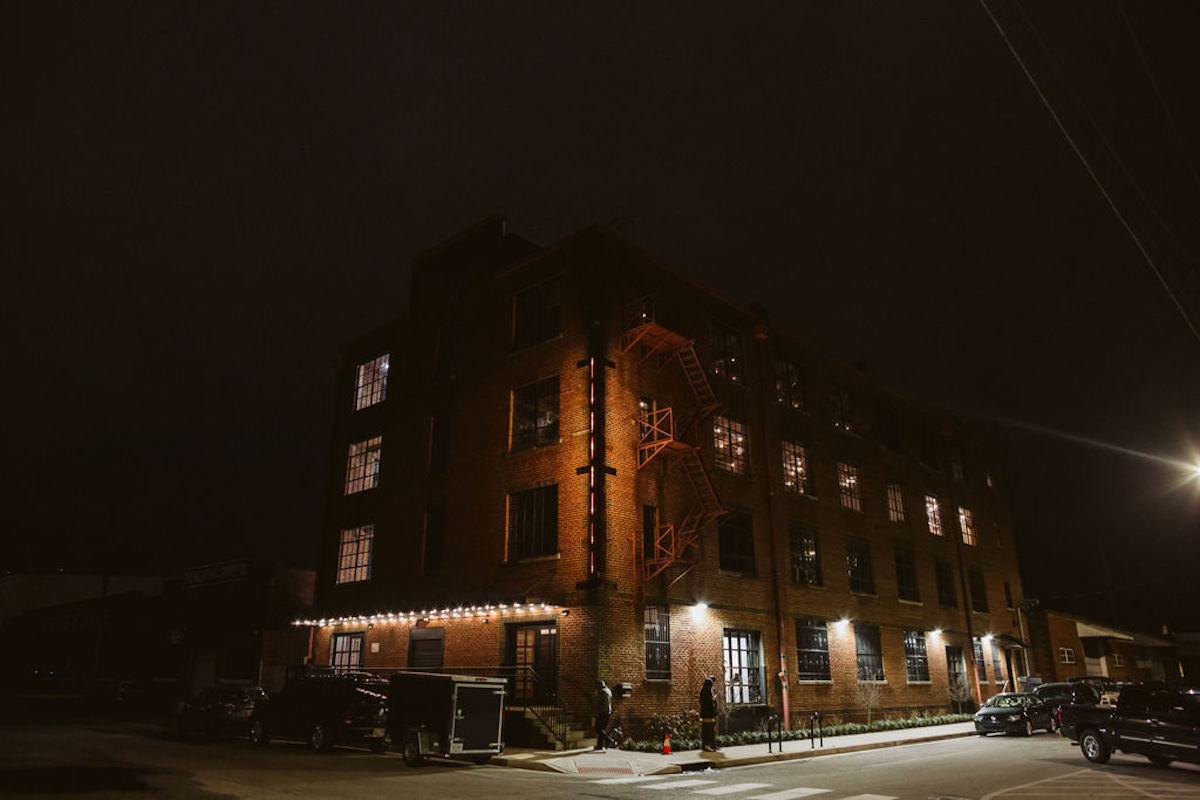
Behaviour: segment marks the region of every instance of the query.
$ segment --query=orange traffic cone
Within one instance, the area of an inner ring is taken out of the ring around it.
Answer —
[[[671,755],[671,750],[669,734],[664,736],[664,741],[662,753],[664,755]]]

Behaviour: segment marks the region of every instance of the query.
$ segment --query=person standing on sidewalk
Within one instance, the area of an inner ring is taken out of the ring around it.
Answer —
[[[700,714],[702,725],[702,751],[707,752],[716,752],[716,695],[715,678],[711,676],[704,681],[699,697]]]
[[[611,718],[612,710],[612,693],[604,681],[600,679],[593,700],[593,712],[596,718],[595,726],[596,738],[595,750],[605,749],[608,738],[606,730]]]

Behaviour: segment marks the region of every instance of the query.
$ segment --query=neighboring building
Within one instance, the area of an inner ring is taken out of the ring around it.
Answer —
[[[1163,638],[1106,626],[1065,612],[1034,607],[1026,613],[1030,652],[1033,668],[1031,674],[1044,682],[1063,681],[1082,676],[1103,676],[1119,681],[1165,680],[1180,677],[1176,643]]]
[[[320,549],[314,638],[313,661],[348,668],[476,669],[513,675],[513,702],[560,697],[570,711],[583,715],[596,678],[631,687],[615,711],[624,720],[692,708],[705,675],[717,675],[727,706],[767,704],[789,710],[792,724],[816,710],[856,715],[860,681],[884,684],[877,711],[941,710],[951,706],[951,675],[967,677],[973,698],[986,697],[1026,671],[1014,608],[1022,597],[1003,486],[980,445],[954,420],[898,397],[860,371],[825,358],[778,332],[759,311],[730,303],[606,230],[591,227],[542,249],[508,232],[502,218],[488,219],[416,260],[408,316],[344,348],[329,479],[329,514]]]

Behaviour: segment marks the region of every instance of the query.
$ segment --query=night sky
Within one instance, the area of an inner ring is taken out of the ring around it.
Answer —
[[[492,212],[506,213],[513,231],[545,245],[586,225],[628,218],[635,242],[737,299],[764,302],[776,324],[842,360],[864,363],[882,382],[965,416],[1004,422],[1008,479],[1027,595],[1107,620],[1106,559],[1119,624],[1200,628],[1200,494],[1177,465],[1050,435],[1052,430],[1179,462],[1200,448],[1200,342],[1162,284],[1200,325],[1197,3],[987,2],[1164,277],[1160,283],[1045,108],[979,2],[534,3],[8,3],[2,22],[4,234],[1,571],[66,570],[170,571],[242,554],[311,568],[324,507],[322,483],[331,426],[334,365],[338,344],[406,310],[411,257]]]

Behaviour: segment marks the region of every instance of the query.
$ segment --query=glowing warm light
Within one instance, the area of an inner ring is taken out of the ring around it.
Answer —
[[[943,633],[942,629],[938,628],[931,631],[930,634],[932,637],[939,638],[941,637]]]
[[[993,639],[993,635],[989,633],[982,637],[982,642],[986,644],[990,644]]]
[[[514,604],[510,607],[506,604],[493,604],[462,606],[440,609],[403,612],[380,612],[367,615],[355,615],[314,619],[298,619],[293,621],[293,626],[328,627],[342,625],[372,625],[384,623],[402,623],[415,624],[420,620],[457,619],[486,618],[492,614],[533,614],[548,613],[561,610],[559,606],[547,603]]]
[[[851,622],[849,618],[841,618],[835,622],[835,626],[840,630],[845,630],[849,626]]]
[[[697,602],[691,609],[691,615],[694,621],[699,621],[705,618],[709,607],[707,603],[703,602]]]

